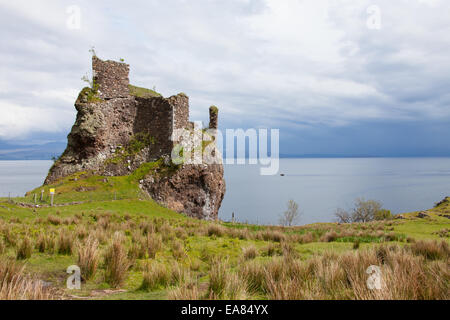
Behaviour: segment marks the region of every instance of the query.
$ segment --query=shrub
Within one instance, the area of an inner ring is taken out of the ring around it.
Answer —
[[[392,219],[392,215],[390,210],[383,209],[379,209],[381,210],[376,211],[374,215],[374,220],[385,220]]]
[[[299,207],[297,203],[293,200],[292,199],[288,201],[287,205],[287,209],[280,217],[279,221],[282,226],[291,226],[298,221],[300,215],[299,211]]]

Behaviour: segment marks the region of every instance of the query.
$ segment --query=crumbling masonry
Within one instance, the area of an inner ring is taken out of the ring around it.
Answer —
[[[50,170],[45,183],[50,184],[61,178],[80,171],[91,171],[100,175],[111,176],[128,175],[146,162],[152,162],[162,158],[167,162],[173,148],[177,141],[172,141],[172,135],[175,129],[193,129],[193,123],[189,121],[189,97],[182,93],[171,97],[165,98],[150,90],[129,86],[129,64],[112,61],[103,61],[94,56],[92,60],[93,74],[93,88],[84,88],[74,105],[78,111],[76,121],[68,138],[68,144],[64,153]],[[176,211],[200,218],[209,219],[216,219],[225,190],[225,183],[223,179],[223,168],[221,164],[213,165],[184,165],[168,177],[148,176],[141,183],[141,187],[157,201]],[[210,128],[218,129],[218,108],[210,107]],[[140,149],[130,152],[129,146],[137,140],[144,146]]]

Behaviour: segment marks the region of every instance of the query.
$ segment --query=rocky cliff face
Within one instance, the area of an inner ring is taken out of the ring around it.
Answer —
[[[129,65],[112,61],[103,61],[93,56],[93,80],[92,87],[83,89],[74,105],[78,111],[76,121],[68,137],[68,144],[66,150],[49,171],[45,184],[51,184],[61,178],[80,171],[90,171],[100,175],[111,176],[121,176],[130,174],[150,162],[158,162],[161,167],[148,171],[140,182],[141,188],[149,193],[154,200],[178,212],[202,219],[216,219],[225,191],[225,182],[223,176],[223,167],[219,158],[216,164],[172,164],[170,157],[173,149],[179,142],[173,139],[173,132],[180,129],[192,130],[194,124],[189,121],[189,99],[184,93],[166,99],[151,90],[130,86],[128,78]],[[217,108],[213,108],[211,123],[217,128]],[[220,153],[214,152],[215,157],[219,157]]]

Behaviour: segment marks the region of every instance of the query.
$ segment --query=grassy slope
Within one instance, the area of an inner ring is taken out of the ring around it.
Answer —
[[[131,85],[129,85],[130,93],[131,95],[142,98],[162,97],[163,96],[159,93],[153,90],[135,86]]]
[[[34,240],[43,233],[61,230],[75,231],[78,227],[95,225],[96,221],[91,220],[93,216],[112,216],[115,223],[125,225],[130,219],[138,223],[158,218],[167,221],[173,230],[190,227],[196,229],[207,228],[211,223],[191,219],[160,206],[139,189],[138,182],[142,175],[142,171],[126,177],[99,177],[81,173],[68,177],[53,185],[35,189],[22,198],[15,198],[14,202],[34,203],[34,194],[40,195],[40,190],[44,189],[46,196],[42,203],[38,200],[39,208],[27,208],[0,198],[0,222],[15,223],[12,229],[18,242],[27,234]],[[361,242],[361,248],[372,246],[385,240],[384,236],[368,235],[365,231],[371,228],[385,234],[395,234],[394,242],[404,244],[407,237],[418,239],[440,239],[438,232],[444,229],[450,229],[450,220],[441,215],[450,213],[450,202],[428,211],[429,217],[424,219],[417,218],[417,213],[405,214],[406,219],[377,224],[377,230],[370,224],[357,224],[346,226],[334,224],[316,224],[292,228],[267,227],[241,224],[221,223],[222,227],[232,234],[233,230],[244,230],[251,235],[267,230],[278,231],[290,236],[315,235],[314,240],[309,243],[293,242],[296,251],[302,259],[307,259],[313,255],[331,250],[341,252],[352,250],[354,241]],[[227,257],[232,265],[238,265],[242,254],[242,248],[252,245],[260,252],[266,246],[274,241],[255,237],[241,238],[228,235],[211,235],[195,232],[181,237],[187,255],[179,262],[188,266],[194,261],[199,262],[198,278],[206,284],[209,265],[203,261],[205,251],[208,255]],[[65,270],[69,265],[77,264],[76,254],[64,255],[49,253],[39,253],[35,248],[31,257],[26,262],[28,272],[63,288],[67,277]],[[167,294],[167,289],[163,288],[150,292],[139,290],[143,277],[140,268],[132,268],[123,287],[128,292],[97,297],[104,299],[165,299]],[[66,292],[82,296],[88,296],[92,290],[108,289],[109,285],[104,282],[101,270],[95,278],[84,285],[82,292]],[[168,240],[156,257],[157,261],[166,264],[172,264],[174,260],[170,243],[176,240],[177,236]],[[50,215],[65,219],[79,215],[79,222],[53,226],[46,220]],[[339,234],[346,230],[352,230],[353,234],[346,237],[341,237],[330,242],[320,240],[329,230],[336,230]],[[84,203],[49,208],[48,190],[51,186],[56,188],[55,204],[65,204],[76,201]],[[8,245],[3,255],[15,257],[17,248]],[[257,260],[268,259],[261,254],[258,254]],[[134,231],[129,228],[124,232],[130,234]],[[138,266],[146,262],[138,260]],[[103,243],[102,248],[106,247],[107,243]]]

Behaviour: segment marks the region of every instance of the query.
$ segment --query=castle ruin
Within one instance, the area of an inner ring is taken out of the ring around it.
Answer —
[[[177,141],[172,141],[174,130],[181,129],[193,130],[194,125],[189,119],[189,97],[182,93],[166,98],[151,90],[131,86],[129,82],[129,65],[121,62],[104,61],[93,55],[92,61],[93,77],[93,88],[84,88],[77,99],[75,106],[78,112],[76,121],[68,137],[68,144],[66,150],[50,170],[45,183],[50,184],[61,178],[80,171],[91,171],[103,176],[117,176],[128,175],[145,163],[155,161],[162,158],[168,159]],[[222,164],[202,166],[184,166],[170,177],[149,177],[140,184],[155,200],[175,210],[195,217],[211,219],[216,218],[225,190]],[[212,106],[209,111],[210,115],[210,129],[218,129],[218,109]],[[172,179],[185,181],[184,185],[176,184]]]

